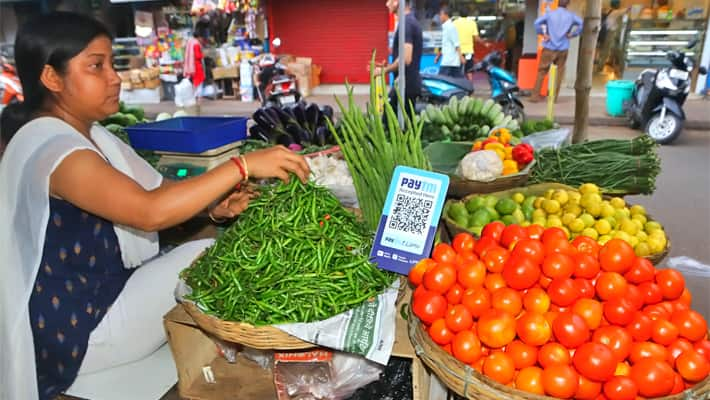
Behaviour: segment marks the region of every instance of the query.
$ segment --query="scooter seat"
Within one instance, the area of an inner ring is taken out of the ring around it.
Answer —
[[[474,87],[472,82],[465,78],[457,78],[446,76],[440,75],[426,74],[422,74],[421,76],[423,80],[429,79],[430,80],[437,80],[445,82],[462,89],[468,92],[474,92]]]

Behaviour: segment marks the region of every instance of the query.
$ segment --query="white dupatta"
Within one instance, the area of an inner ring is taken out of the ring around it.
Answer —
[[[126,144],[99,125],[92,126],[91,137],[96,146],[68,124],[57,118],[43,117],[32,120],[20,129],[7,147],[0,163],[0,400],[34,400],[38,398],[34,346],[29,317],[29,300],[40,264],[45,240],[46,228],[49,218],[49,177],[66,156],[77,150],[87,149],[95,151],[108,161],[112,166],[134,180],[148,191],[159,187],[162,181],[161,175],[141,158]],[[128,268],[135,268],[159,253],[158,234],[113,224],[120,245],[124,266]]]

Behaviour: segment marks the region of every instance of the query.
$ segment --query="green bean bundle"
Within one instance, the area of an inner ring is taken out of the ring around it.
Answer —
[[[370,70],[370,100],[365,113],[355,104],[352,87],[348,86],[348,105],[347,109],[338,99],[338,104],[343,116],[338,130],[329,122],[329,127],[335,137],[352,174],[359,204],[368,227],[373,230],[377,228],[388,191],[389,185],[396,166],[401,165],[427,170],[432,168],[422,148],[421,136],[424,122],[417,118],[412,119],[406,111],[401,98],[398,103],[405,119],[404,130],[398,125],[397,113],[388,102],[384,100],[384,114],[377,107],[378,102],[376,87],[378,78],[382,88],[386,87],[383,76],[375,77],[374,52]]]
[[[373,234],[326,189],[310,183],[304,184],[294,177],[290,183],[264,188],[260,197],[252,202],[247,209],[190,268],[182,271],[181,276],[193,291],[187,298],[194,301],[208,313],[228,321],[246,322],[258,326],[295,322],[311,322],[325,319],[345,311],[380,293],[396,279],[395,275],[381,270],[368,261]]]

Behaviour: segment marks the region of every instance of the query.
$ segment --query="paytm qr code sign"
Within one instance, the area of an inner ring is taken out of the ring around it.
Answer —
[[[448,176],[403,166],[399,166],[395,169],[376,235],[371,257],[377,263],[380,268],[407,275],[413,265],[423,258],[427,257],[431,251],[439,219],[442,211],[449,182]]]

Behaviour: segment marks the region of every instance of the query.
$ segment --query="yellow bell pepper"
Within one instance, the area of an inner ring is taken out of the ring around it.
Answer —
[[[475,141],[472,147],[472,151],[477,151],[482,149],[482,141],[480,140],[476,141]]]
[[[512,153],[513,148],[511,147],[505,147],[504,149],[505,155],[505,159],[508,160],[513,160]]]
[[[519,172],[518,166],[516,161],[512,160],[504,160],[503,163],[503,175],[507,175],[514,174]]]
[[[505,156],[505,147],[503,144],[499,143],[489,143],[484,146],[485,151],[486,150],[500,150]]]
[[[500,142],[504,144],[508,144],[512,138],[512,134],[510,132],[507,128],[500,128],[491,133],[491,134],[488,136],[497,138]]]
[[[505,161],[505,154],[504,150],[497,148],[493,149],[492,149],[498,156],[502,161]]]

